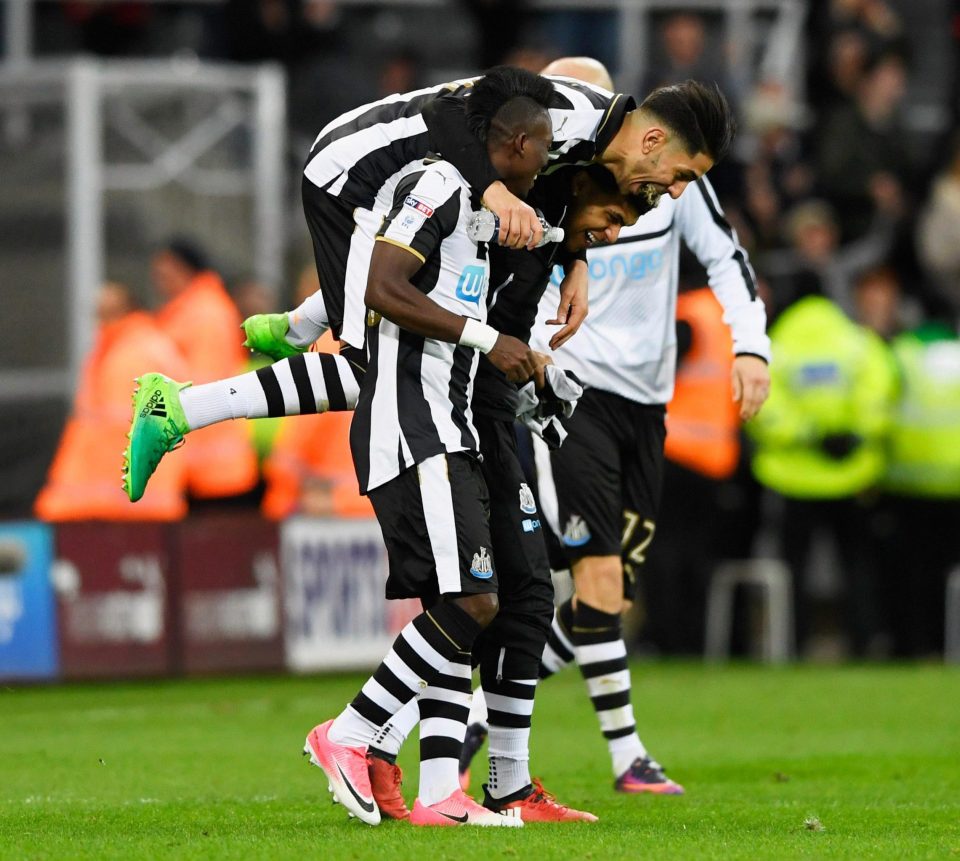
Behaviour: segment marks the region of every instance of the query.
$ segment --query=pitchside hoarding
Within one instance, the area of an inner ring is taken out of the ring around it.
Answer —
[[[50,579],[53,541],[51,527],[36,523],[5,523],[0,526],[0,679],[53,679],[58,673],[57,640],[54,599]]]
[[[168,548],[168,531],[164,525],[143,523],[94,523],[58,524],[54,579],[58,601],[62,672],[66,678],[94,678],[168,675],[175,667],[172,626],[175,595]]]
[[[384,590],[387,573],[387,558],[379,527],[375,520],[325,520],[296,518],[281,525],[281,560],[283,573],[286,661],[290,669],[301,672],[336,669],[373,667],[380,661],[403,626],[421,610],[418,601],[385,601]]]
[[[254,515],[242,516],[197,518],[186,521],[176,529],[176,554],[180,588],[179,612],[183,668],[187,673],[243,670],[276,670],[284,666],[277,525]]]

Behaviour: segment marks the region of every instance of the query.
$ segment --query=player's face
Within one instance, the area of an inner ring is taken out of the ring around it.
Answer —
[[[552,126],[546,119],[536,124],[526,134],[519,137],[512,151],[508,170],[500,170],[505,185],[511,192],[520,197],[525,197],[530,191],[539,172],[545,168],[549,161],[549,153],[552,142]]]
[[[580,195],[569,216],[565,221],[565,248],[571,252],[577,252],[597,244],[610,244],[616,241],[622,227],[635,224],[640,214],[625,202],[624,198],[617,196],[613,197],[599,193]]]
[[[658,203],[661,196],[666,194],[675,199],[679,197],[689,183],[697,180],[713,166],[713,160],[703,152],[692,156],[684,151],[683,146],[671,139],[656,145],[644,152],[642,148],[628,151],[618,163],[610,163],[606,165],[615,175],[622,191],[637,194],[653,207]]]

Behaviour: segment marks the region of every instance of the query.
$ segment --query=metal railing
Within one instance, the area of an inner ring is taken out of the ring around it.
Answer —
[[[116,191],[147,193],[175,183],[199,196],[248,197],[252,200],[252,216],[247,237],[255,276],[267,283],[280,283],[285,245],[285,142],[286,136],[285,77],[278,65],[240,66],[194,62],[105,62],[83,59],[66,62],[43,62],[0,68],[0,107],[18,137],[29,136],[30,107],[61,103],[66,116],[62,156],[65,168],[66,280],[68,290],[66,367],[0,370],[0,400],[68,392],[93,341],[95,295],[106,274],[105,194]],[[217,104],[176,137],[156,128],[138,111],[137,100],[159,94],[186,102],[199,94]],[[199,161],[231,133],[241,128],[251,142],[248,162],[227,168],[200,166]],[[105,150],[104,137],[108,130],[140,158],[111,163]]]

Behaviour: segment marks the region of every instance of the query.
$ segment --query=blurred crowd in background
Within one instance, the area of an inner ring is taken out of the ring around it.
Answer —
[[[619,80],[615,12],[539,11],[505,0],[454,3],[456,27],[438,20],[435,9],[348,5],[322,0],[233,0],[196,7],[138,2],[38,4],[37,55],[84,51],[107,56],[156,56],[187,50],[206,58],[246,62],[279,61],[287,69],[291,150],[304,154],[324,122],[364,101],[505,61],[538,70],[556,56],[587,53],[609,64],[619,88],[641,97],[652,87],[691,77],[718,81],[737,107],[741,129],[735,153],[709,175],[757,275],[768,311],[774,356],[771,400],[748,428],[730,430],[735,456],[719,470],[669,450],[662,510],[644,574],[644,596],[636,621],[635,647],[661,655],[702,653],[708,580],[719,561],[767,555],[786,560],[794,577],[797,645],[805,656],[929,657],[943,650],[945,583],[960,557],[960,11],[933,3],[917,38],[917,10],[891,0],[825,0],[808,4],[804,97],[764,79],[747,82],[730,66],[710,13],[671,10],[657,17],[644,81]],[[98,299],[99,332],[54,461],[33,506],[38,517],[53,521],[98,518],[174,520],[205,509],[260,507],[264,516],[370,517],[368,502],[358,496],[346,439],[349,414],[223,424],[192,435],[182,454],[166,458],[144,499],[134,508],[122,496],[119,470],[134,375],[150,368],[198,383],[238,373],[265,361],[242,350],[239,323],[244,316],[292,307],[318,285],[303,243],[291,252],[288,285],[266,285],[237,275],[229,261],[210,259],[196,236],[170,237],[152,253],[149,285],[104,284]],[[948,33],[936,85],[940,121],[907,120],[925,32]],[[684,267],[683,289],[702,288],[706,277],[691,261]],[[697,383],[680,365],[678,398]],[[730,389],[716,385],[713,397],[730,400]],[[409,22],[437,21],[427,32]]]

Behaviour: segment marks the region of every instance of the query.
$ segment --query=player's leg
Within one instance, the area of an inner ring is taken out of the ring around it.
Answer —
[[[418,698],[409,702],[386,723],[378,731],[368,749],[368,762],[372,793],[383,817],[394,819],[409,819],[410,813],[401,791],[403,776],[402,770],[396,763],[397,757],[404,742],[420,719]]]
[[[665,436],[664,411],[662,406],[638,404],[623,400],[621,425],[622,475],[622,530],[620,564],[620,582],[624,609],[636,599],[640,575],[655,531],[663,478],[663,445]],[[612,708],[606,717],[609,729],[605,729],[618,791],[632,793],[683,794],[683,788],[665,775],[663,769],[649,754],[637,732],[631,701],[631,679],[626,660],[626,650],[617,624],[616,652],[622,655],[620,667],[621,695],[625,702],[621,711]],[[612,601],[615,590],[614,565],[608,569],[605,587]],[[591,672],[600,671],[595,666]]]
[[[419,479],[425,513],[424,526],[431,533],[432,559],[441,598],[439,606],[448,601],[469,610],[483,599],[491,602],[496,612],[499,583],[490,552],[489,499],[487,487],[477,462],[465,453],[431,459],[421,465]],[[420,717],[420,782],[418,796],[411,815],[411,823],[418,825],[445,825],[468,824],[483,826],[522,825],[519,817],[502,815],[487,810],[465,795],[460,787],[458,766],[471,699],[471,653],[460,649],[444,671],[430,680],[418,698]],[[495,612],[477,620],[485,628],[495,619]]]
[[[190,386],[151,372],[138,379],[134,399],[134,413],[123,463],[123,486],[133,502],[141,498],[149,480],[163,456],[180,445],[189,432],[211,424],[240,417],[251,418],[314,413],[329,410],[350,410],[355,406],[358,389],[355,378],[365,368],[358,349],[351,356],[299,355],[327,327],[317,328],[308,322],[301,332],[294,321],[294,331],[300,333],[296,350],[286,341],[271,342],[277,328],[270,320],[258,328],[248,320],[244,324],[249,346],[283,361],[269,368],[202,385]],[[313,245],[322,291],[312,296],[311,314],[326,315],[337,334],[343,321],[344,293],[348,279],[354,291],[360,290],[357,273],[367,269],[373,242],[366,211],[355,211],[304,178],[304,207]],[[266,315],[283,318],[282,331],[287,332],[286,315]],[[352,346],[363,348],[362,338]]]
[[[520,465],[513,422],[477,417],[476,422],[483,459],[483,467],[491,495],[491,535],[498,566],[500,613],[475,643],[474,654],[479,663],[481,686],[488,712],[489,782],[484,787],[484,806],[497,811],[516,809],[525,821],[595,821],[595,817],[557,803],[529,773],[529,740],[539,664],[553,611],[553,593],[540,513]]]
[[[624,568],[621,561],[622,544],[647,540],[641,524],[635,524],[629,535],[622,529],[625,483],[628,473],[633,477],[628,487],[652,488],[659,497],[659,478],[651,478],[651,469],[662,463],[662,410],[659,416],[661,435],[651,434],[646,426],[634,427],[632,407],[637,406],[617,396],[595,391],[586,393],[569,425],[570,433],[563,446],[551,455],[551,476],[556,489],[559,538],[572,565],[576,599],[565,609],[566,623],[558,613],[558,641],[565,634],[586,682],[609,752],[618,790],[633,791],[682,792],[677,785],[662,779],[655,763],[649,757],[636,731],[631,698],[631,683],[621,625],[621,614],[624,604]],[[636,467],[633,436],[641,432],[648,456],[640,462],[652,464],[645,472]],[[652,527],[655,504],[636,504],[651,515],[643,517]],[[659,446],[659,460],[650,453]],[[627,498],[632,501],[639,493],[635,490]]]
[[[309,353],[289,358],[252,372],[198,386],[178,382],[158,373],[148,373],[139,378],[133,398],[134,411],[123,462],[124,488],[133,502],[141,499],[150,478],[163,456],[180,445],[189,433],[212,424],[237,418],[248,419],[352,410],[356,407],[363,367],[342,355]]]
[[[463,813],[456,767],[469,704],[456,701],[463,696],[463,660],[468,660],[475,638],[497,613],[496,579],[489,553],[488,531],[481,503],[482,479],[469,457],[440,455],[427,460],[369,493],[382,530],[390,559],[387,598],[441,596],[401,631],[389,653],[347,708],[333,720],[320,725],[309,734],[305,750],[325,772],[338,799],[351,812],[367,822],[376,823],[380,817],[372,796],[366,754],[384,725],[416,696],[447,704],[446,715],[424,714],[424,718],[439,718],[430,726],[424,725],[422,735],[426,755],[421,768],[421,793],[434,805],[431,795],[450,789],[442,801],[454,796],[448,806],[456,811],[454,820],[445,819],[445,810],[434,811],[437,818],[456,825],[460,821],[479,824],[502,824],[477,805]],[[427,760],[447,760],[445,768]],[[476,547],[473,552],[476,539],[487,542]]]
[[[555,571],[569,570],[569,561],[561,545],[557,492],[552,473],[551,450],[543,440],[535,436],[532,440],[538,495],[545,522],[544,536],[550,567]],[[572,630],[573,624],[573,597],[571,596],[554,610],[538,673],[540,680],[546,679],[575,661]]]

